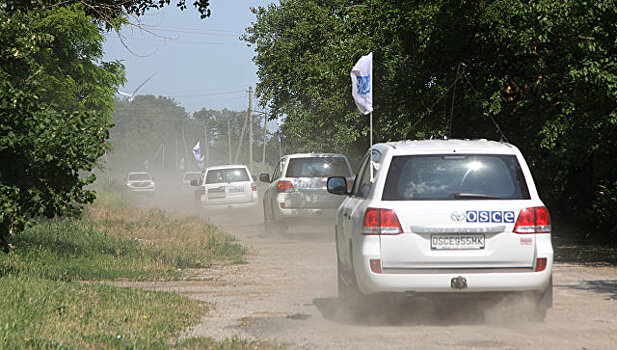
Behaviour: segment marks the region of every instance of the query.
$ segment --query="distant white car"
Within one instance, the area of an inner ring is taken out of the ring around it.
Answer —
[[[153,194],[155,191],[155,184],[152,177],[149,173],[145,172],[129,172],[127,176],[127,181],[126,185],[129,192],[134,193],[142,193]]]
[[[348,192],[345,177],[333,177],[328,180],[328,191],[346,196],[337,213],[336,236],[339,296],[343,298],[360,298],[383,293],[430,296],[465,296],[477,299],[487,296],[500,296],[506,293],[518,292],[530,296],[537,304],[532,316],[541,321],[552,304],[552,275],[553,253],[549,212],[539,197],[530,172],[521,152],[511,144],[482,140],[400,141],[372,146],[374,179],[370,178],[370,156],[366,155],[353,188]]]
[[[182,189],[187,190],[191,190],[191,191],[195,190],[195,187],[191,185],[191,181],[195,180],[195,182],[199,180],[201,175],[201,171],[189,171],[184,173],[182,181]]]
[[[302,222],[334,224],[337,209],[344,198],[328,193],[326,184],[329,176],[343,176],[350,188],[353,181],[354,175],[348,159],[342,154],[326,153],[303,153],[286,155],[281,158],[271,178],[268,174],[260,174],[260,180],[269,184],[263,196],[264,223],[268,232],[275,232],[284,233],[288,226]]]
[[[206,168],[201,174],[197,182],[196,199],[202,204],[210,208],[249,208],[254,207],[257,203],[257,187],[248,169],[245,165],[225,165],[221,166],[214,166]]]

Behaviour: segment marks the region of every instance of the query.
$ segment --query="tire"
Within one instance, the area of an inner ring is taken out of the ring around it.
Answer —
[[[353,303],[357,302],[359,292],[358,291],[356,281],[352,271],[348,271],[341,263],[337,257],[337,274],[338,294],[338,298],[342,301],[348,303]]]
[[[548,309],[552,306],[553,302],[553,286],[552,275],[550,280],[549,285],[543,293],[536,295],[535,302],[535,307],[530,316],[531,320],[535,322],[543,322],[546,316]]]
[[[353,264],[351,269],[347,269],[342,263],[338,255],[338,240],[335,232],[335,237],[337,256],[337,275],[338,297],[341,302],[349,304],[355,304],[359,302],[361,298],[361,295],[358,288],[353,269]]]
[[[284,226],[274,218],[271,214],[272,211],[270,209],[270,215],[268,212],[266,203],[264,203],[264,210],[263,208],[264,214],[264,226],[266,233],[275,234],[284,234],[285,232]]]
[[[553,304],[553,276],[551,276],[551,279],[548,285],[542,294],[539,295],[536,304],[536,308],[535,312],[533,316],[533,320],[537,322],[543,322],[546,317],[546,314]]]

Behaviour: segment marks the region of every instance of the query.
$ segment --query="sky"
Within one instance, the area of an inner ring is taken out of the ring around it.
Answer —
[[[211,0],[211,17],[201,20],[197,11],[191,5],[182,12],[173,4],[162,9],[147,12],[145,16],[129,19],[134,23],[140,23],[146,27],[147,31],[129,25],[122,29],[120,34],[122,41],[116,32],[107,33],[104,47],[104,61],[121,60],[125,66],[127,82],[118,90],[130,94],[143,82],[151,77],[137,92],[136,95],[151,94],[157,96],[166,96],[172,98],[190,114],[203,108],[219,110],[225,108],[237,111],[248,110],[248,86],[255,87],[257,81],[256,68],[251,58],[255,55],[254,49],[239,39],[245,29],[255,21],[255,17],[250,10],[251,7],[266,6],[273,0]],[[261,109],[253,97],[253,111]]]

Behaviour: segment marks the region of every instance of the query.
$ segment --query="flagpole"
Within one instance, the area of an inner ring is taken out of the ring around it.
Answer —
[[[373,143],[373,114],[371,111],[370,116],[370,143],[369,147],[370,159],[370,181],[372,184],[374,180],[373,167],[373,163],[372,148],[371,150]]]

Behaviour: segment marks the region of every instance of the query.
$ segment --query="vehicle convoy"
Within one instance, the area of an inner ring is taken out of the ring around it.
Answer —
[[[530,297],[536,304],[530,316],[541,321],[552,304],[552,277],[553,253],[549,212],[538,195],[529,169],[520,151],[512,144],[483,140],[426,140],[396,142],[373,145],[372,150],[373,177],[371,181],[371,158],[369,152],[364,158],[356,181],[349,192],[345,177],[329,177],[328,188],[329,193],[345,195],[345,199],[338,210],[335,234],[337,250],[339,295],[343,298],[361,299],[367,296],[385,293],[412,296],[494,298],[513,292]]]
[[[126,186],[129,193],[136,193],[155,194],[155,184],[151,175],[147,172],[129,172],[127,176],[127,182]]]
[[[351,187],[354,177],[352,169],[347,158],[343,154],[323,153],[288,154],[281,158],[271,177],[267,174],[260,174],[260,181],[269,183],[263,197],[264,223],[268,232],[284,233],[289,225],[300,223],[306,221],[329,223],[333,223],[336,216],[336,210],[344,198],[327,193],[327,179],[331,176],[342,176],[345,180],[347,186]]]
[[[212,166],[203,170],[198,180],[192,180],[190,184],[196,188],[195,197],[197,202],[211,209],[224,208],[247,208],[254,207],[257,203],[257,186],[245,165],[225,165],[221,166]]]

